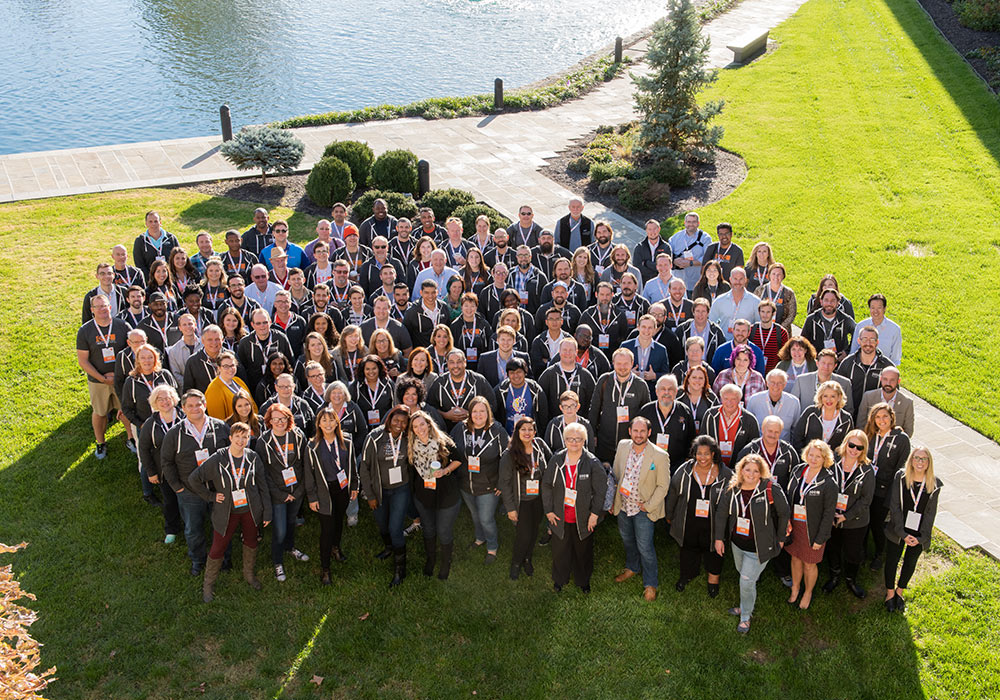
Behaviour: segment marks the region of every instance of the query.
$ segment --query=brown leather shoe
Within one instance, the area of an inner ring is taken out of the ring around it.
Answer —
[[[636,575],[636,572],[626,568],[619,575],[615,577],[614,581],[617,583],[621,583],[627,580]]]
[[[643,596],[645,600],[651,602],[655,600],[657,596],[657,591],[655,587],[649,586],[645,586]]]

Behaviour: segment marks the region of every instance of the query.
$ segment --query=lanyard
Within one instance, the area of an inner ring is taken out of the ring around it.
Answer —
[[[472,455],[480,459],[486,450],[497,438],[497,436],[488,431],[481,438],[485,438],[487,434],[491,435],[490,441],[485,441],[481,448]],[[475,449],[476,439],[475,430],[470,434],[466,429],[466,443],[469,444],[469,438],[471,434],[472,449]]]
[[[145,375],[141,374],[139,376],[142,382],[147,388],[150,393],[156,385],[157,375],[154,373],[151,380],[147,380]]]
[[[649,358],[652,347],[652,341],[645,351],[637,340],[636,346],[637,350],[636,357],[638,369],[641,371],[648,369],[649,363]]]
[[[919,502],[923,494],[926,485],[926,481],[921,482],[920,488],[914,496],[912,485],[909,489],[910,494],[913,501],[913,507],[914,511],[917,511]]]
[[[177,412],[174,408],[169,423],[163,419],[162,414],[158,414],[159,421],[163,428],[164,434],[172,427],[176,424],[177,420]]]
[[[716,481],[712,474],[714,468],[714,464],[709,470],[704,485],[701,481],[696,470],[692,467],[692,474],[699,488],[701,499],[705,499],[705,490]]]
[[[848,473],[844,468],[842,463],[839,467],[839,478],[840,492],[844,492],[848,483],[860,470],[859,466],[855,462],[854,468]]]
[[[263,358],[266,360],[272,344],[272,339],[270,331],[266,339],[266,346],[264,343],[259,337],[255,332],[254,334],[254,342],[261,350]]]
[[[234,480],[234,489],[239,489],[240,483],[244,478],[246,471],[245,467],[247,458],[246,458],[245,452],[240,461],[240,468],[237,470],[232,453],[229,451],[230,472]]]
[[[742,415],[742,409],[739,407],[732,420],[727,422],[721,409],[719,412],[719,421],[721,437],[727,438],[727,441],[734,441],[735,436],[738,432],[738,429]]]
[[[626,396],[631,386],[635,376],[630,374],[628,382],[623,385],[618,381],[617,376],[613,377],[614,384],[612,388],[611,396],[612,400],[620,406],[624,406],[625,402]],[[615,400],[614,395],[615,389],[619,389],[619,396],[617,400]]]
[[[767,285],[765,289],[765,293],[768,299],[776,302],[781,296],[784,288],[783,283],[776,292],[772,290],[770,285]]]
[[[339,446],[337,446],[332,442],[324,438],[323,443],[328,451],[333,455],[336,471],[340,472],[340,453]]]
[[[740,513],[740,517],[746,519],[747,515],[747,511],[749,507],[750,502],[753,496],[752,492],[749,499],[744,500],[742,494],[737,492],[736,497]]]
[[[670,316],[673,320],[675,326],[680,325],[683,312],[683,299],[681,303],[676,309],[671,301],[668,306],[668,311]],[[662,289],[662,282],[661,287]]]
[[[386,387],[381,381],[377,381],[374,391],[366,382],[366,386],[370,399],[370,404],[372,409],[375,409],[378,401],[385,392]]]
[[[471,344],[475,342],[476,332],[476,321],[474,317],[471,330],[469,330],[467,326],[463,323],[463,336],[467,344]]]
[[[281,458],[283,464],[286,469],[288,468],[288,457],[287,452],[289,440],[289,435],[286,431],[284,435],[284,441],[279,445],[277,436],[272,433],[272,437],[275,447]],[[294,442],[293,444],[293,450],[294,448]]]
[[[106,332],[102,334],[100,327],[95,317],[93,321],[96,331],[96,337],[98,341],[106,347],[110,347],[112,334],[113,320],[108,324]]]
[[[772,322],[771,326],[768,331],[766,338],[763,335],[763,328],[761,327],[759,331],[760,336],[762,340],[762,349],[766,349],[771,338],[775,331],[776,324]]]
[[[572,372],[567,378],[566,371],[560,367],[560,374],[562,378],[567,384],[567,389],[572,389],[573,382],[576,380],[579,369],[575,366]]]
[[[162,248],[166,238],[166,232],[161,229],[159,238],[153,238],[147,229],[144,233],[144,238],[151,247],[155,249],[157,256],[162,256]]]
[[[609,306],[607,310],[607,314],[606,318],[601,316],[602,312],[599,306],[597,310],[596,319],[601,332],[606,334],[608,326],[610,325],[613,319],[613,306]]]
[[[808,471],[808,466],[803,472],[799,491],[800,501],[803,505],[805,497],[814,487],[820,472],[818,469],[812,480],[806,481],[806,474]]]
[[[526,406],[525,396],[529,388],[527,383],[525,383],[521,390],[520,395],[515,397],[513,391],[513,387],[511,387],[511,393],[510,391],[511,400],[511,404],[512,408],[519,406]]]
[[[468,378],[464,376],[457,390],[455,387],[454,380],[449,377],[448,384],[448,390],[451,395],[456,406],[459,405],[467,389]]]
[[[204,426],[200,432],[196,429],[189,419],[185,418],[184,421],[187,432],[197,443],[199,449],[203,449],[203,443],[210,424],[210,422],[206,417]]]
[[[393,468],[397,465],[402,444],[403,438],[401,433],[400,439],[398,441],[394,441],[392,435],[388,433],[388,439],[393,458]]]
[[[773,473],[773,467],[778,457],[780,445],[780,440],[776,445],[773,453],[768,453],[767,449],[762,440],[760,444],[761,448],[761,453]]]
[[[768,415],[780,415],[780,411],[784,401],[783,397],[776,403],[772,402],[769,395],[767,400],[768,408]]]
[[[663,418],[659,405],[657,405],[656,415],[660,426],[660,432],[666,432],[669,423],[675,408],[676,404],[672,402],[670,410],[666,416],[666,418]]]
[[[571,489],[575,489],[578,475],[578,464],[568,464],[568,457],[563,466],[565,470],[564,477],[565,487]]]
[[[604,262],[609,258],[613,248],[611,245],[608,245],[606,249],[602,249],[605,251],[603,255],[601,254],[602,248],[598,245],[594,245],[596,246],[592,249],[594,254],[597,258],[598,265],[603,266]]]

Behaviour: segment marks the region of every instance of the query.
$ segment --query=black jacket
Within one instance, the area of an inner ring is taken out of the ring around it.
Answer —
[[[548,402],[548,415],[553,416],[560,415],[559,398],[562,393],[568,390],[573,390],[578,394],[580,401],[580,407],[578,413],[589,418],[596,382],[594,376],[577,363],[573,372],[567,375],[557,362],[545,368],[538,380],[539,385]]]
[[[719,346],[727,343],[724,333],[718,325],[707,320],[709,339],[706,345],[704,354],[705,362],[709,364]],[[681,324],[676,331],[676,335],[681,343],[682,347],[689,337],[693,336],[694,320],[692,319]]]
[[[757,438],[746,445],[737,455],[736,462],[749,454],[759,454],[769,465],[772,479],[776,481],[783,490],[787,488],[792,472],[801,462],[800,456],[790,443],[779,439],[778,447],[773,463],[769,458],[765,448],[763,447],[762,438]]]
[[[576,489],[576,528],[581,541],[592,535],[588,529],[588,522],[591,514],[603,515],[607,485],[607,474],[603,466],[593,454],[585,450],[577,466]],[[566,482],[564,466],[567,452],[561,449],[551,457],[542,477],[541,492],[544,513],[554,513],[558,518],[557,524],[549,526],[553,535],[561,539],[565,538],[564,505]]]
[[[825,544],[829,539],[832,529],[839,486],[831,469],[821,468],[815,479],[813,486],[807,491],[803,504],[801,497],[801,487],[804,473],[808,468],[806,464],[800,464],[793,473],[786,491],[793,513],[797,502],[806,506],[806,521],[810,546],[816,544]]]
[[[507,448],[509,440],[506,431],[498,421],[480,431],[471,431],[464,421],[455,425],[450,434],[456,446],[457,454],[461,465],[457,472],[461,490],[474,495],[482,495],[490,493],[499,488],[499,468],[501,456]],[[470,463],[470,457],[479,459],[478,468]]]
[[[466,370],[461,389],[456,387],[452,381],[450,373],[443,374],[436,379],[428,390],[427,395],[427,403],[443,413],[447,412],[458,406],[466,409],[473,397],[480,396],[486,397],[495,416],[498,409],[496,397],[494,390],[481,375],[471,370]],[[455,423],[448,421],[449,430]]]
[[[761,563],[769,561],[779,554],[790,519],[790,508],[785,493],[772,481],[770,490],[767,482],[760,481],[752,496],[748,507],[754,535],[756,553]],[[728,542],[740,512],[739,497],[739,490],[727,489],[723,494],[716,513],[715,524],[715,539]]]
[[[221,535],[227,531],[230,516],[234,507],[233,492],[237,487],[244,490],[251,515],[259,530],[272,519],[272,505],[267,486],[264,467],[259,456],[251,449],[244,450],[244,462],[246,473],[241,480],[237,483],[230,469],[230,454],[228,448],[222,448],[217,451],[191,473],[188,480],[194,493],[212,505],[211,518],[214,530]],[[218,504],[213,497],[214,493],[222,493],[226,499]]]
[[[846,494],[847,498],[846,508],[842,509],[838,508],[836,513],[844,515],[845,521],[834,526],[846,529],[855,529],[866,528],[870,521],[870,507],[874,497],[876,485],[874,471],[870,465],[856,466],[849,477],[845,477],[842,465],[842,460],[838,459],[833,468],[835,479],[838,486],[838,499],[840,494]]]
[[[534,458],[537,466],[527,473],[523,472],[515,466],[513,455],[510,449],[506,450],[501,458],[500,464],[499,483],[504,511],[509,512],[516,512],[519,508],[522,501],[533,500],[541,497],[540,484],[541,479],[552,452],[543,439],[536,437],[533,442],[535,454]],[[526,490],[528,480],[539,480],[539,491],[535,494],[528,494]]]
[[[215,361],[211,360],[203,347],[196,352],[186,361],[184,370],[183,383],[185,390],[196,389],[204,393],[208,386],[218,373],[218,367]]]
[[[857,415],[865,392],[875,389],[880,388],[880,373],[886,367],[892,366],[892,362],[876,348],[875,356],[872,364],[865,366],[861,361],[861,351],[859,350],[847,356],[837,368],[836,373],[845,377],[849,380],[851,385],[854,411],[853,419],[857,422],[867,421],[867,416],[861,417]]]
[[[876,486],[873,504],[881,506],[885,504],[889,489],[897,472],[904,467],[911,450],[911,441],[901,427],[897,426],[892,428],[881,443],[877,442],[877,436],[869,440],[868,455],[874,469]]]
[[[651,251],[648,238],[645,238],[634,246],[631,258],[631,264],[640,270],[641,275],[640,286],[644,284],[651,279],[657,276],[656,263],[656,258],[660,253],[664,253],[672,257],[671,249],[667,241],[661,237],[655,251]]]
[[[666,434],[668,438],[666,450],[669,455],[671,472],[672,476],[688,458],[692,442],[697,434],[690,408],[685,404],[675,401],[668,417],[664,417],[658,406],[658,401],[654,399],[640,408],[639,415],[649,419],[651,426],[649,441],[664,449],[660,439],[660,434]]]
[[[263,463],[268,491],[273,504],[284,503],[288,495],[292,495],[298,502],[305,493],[305,472],[311,458],[309,454],[310,447],[301,428],[295,427],[279,439],[269,430],[264,431],[257,442],[257,451]],[[294,470],[294,482],[286,485],[282,471],[288,468]],[[284,458],[281,454],[284,449]]]
[[[593,345],[611,355],[629,335],[629,327],[621,310],[613,305],[609,307],[608,316],[601,316],[597,304],[587,307],[582,313],[578,323],[588,325],[593,332]]]
[[[311,443],[306,452],[308,461],[304,467],[304,486],[307,499],[309,503],[318,503],[319,513],[329,516],[332,512],[332,496],[330,490],[332,483],[335,488],[340,488],[339,480],[328,482],[322,468],[319,451],[325,449],[325,445],[316,446]],[[359,476],[354,453],[353,443],[350,437],[345,433],[344,448],[337,446],[343,457],[340,468],[346,473],[348,480],[347,488],[350,492],[359,490]]]
[[[673,473],[666,501],[665,516],[669,523],[669,533],[680,546],[684,546],[685,532],[689,522],[689,503],[691,498],[700,499],[701,493],[698,484],[693,475],[694,460],[688,460]],[[716,479],[704,489],[709,501],[709,514],[710,532],[715,533],[715,521],[720,502],[726,491],[734,472],[724,465],[720,463]],[[710,542],[710,548],[713,548],[714,542]]]
[[[499,350],[493,350],[480,355],[476,371],[484,377],[489,385],[496,387],[507,379],[506,372],[501,372],[499,367],[498,358]],[[512,357],[516,357],[524,361],[529,367],[529,375],[530,373],[530,357],[525,353],[516,350],[512,350]]]
[[[905,470],[900,470],[895,475],[888,495],[889,517],[885,525],[885,536],[892,542],[898,544],[908,534],[905,529],[906,515],[904,508]],[[935,479],[936,483],[933,491],[929,493],[925,491],[920,497],[915,511],[921,514],[918,539],[922,547],[926,549],[930,542],[937,510],[940,491],[943,485],[940,479]]]
[[[840,355],[846,354],[850,348],[855,326],[854,320],[844,312],[838,309],[832,323],[832,330],[828,334],[822,322],[823,318],[821,310],[814,311],[807,316],[802,327],[801,335],[812,343],[817,351],[824,349],[826,345],[826,340],[832,340],[834,349]]]
[[[160,450],[167,432],[174,425],[183,419],[183,414],[178,408],[174,422],[168,424],[163,422],[157,413],[146,420],[138,431],[137,450],[139,464],[146,469],[146,475],[158,477],[162,474]]]
[[[649,400],[649,389],[646,382],[633,375],[621,386],[615,373],[611,371],[601,376],[595,387],[589,414],[590,421],[597,431],[597,456],[602,462],[611,463],[619,441],[628,437],[628,429],[632,419],[639,415],[640,410]],[[627,419],[618,415],[618,407],[628,407]]]
[[[757,420],[749,411],[742,409],[738,428],[732,446],[732,456],[726,466],[732,467],[737,463],[736,456],[740,454],[744,447],[754,440],[760,437],[759,425]],[[709,435],[721,444],[720,429],[720,421],[721,405],[716,405],[706,410],[700,425],[699,434]]]
[[[822,409],[815,406],[810,406],[804,410],[792,428],[791,441],[794,447],[800,451],[813,439],[823,439],[823,428],[821,414]],[[842,409],[837,416],[837,422],[827,443],[832,449],[836,449],[841,443],[846,435],[854,426],[850,413]]]
[[[122,389],[121,404],[122,412],[128,421],[135,426],[141,426],[150,417],[153,412],[148,400],[153,387],[164,384],[177,388],[176,382],[172,374],[164,368],[148,376],[141,375],[137,377],[127,376]]]
[[[535,419],[537,428],[547,425],[549,419],[548,402],[541,389],[539,384],[529,378],[524,381],[532,401],[532,408],[531,413],[525,414]],[[497,389],[497,410],[495,417],[498,423],[506,429],[506,425],[508,417],[507,408],[508,395],[514,391],[510,384],[510,379],[504,379]],[[519,390],[515,396],[520,396]]]

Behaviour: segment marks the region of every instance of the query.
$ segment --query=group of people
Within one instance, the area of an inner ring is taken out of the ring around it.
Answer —
[[[841,583],[860,599],[867,595],[857,579],[871,533],[874,570],[884,571],[887,610],[902,610],[904,590],[931,535],[940,487],[928,449],[913,445],[913,402],[900,393],[901,328],[886,316],[887,299],[877,292],[868,298],[869,317],[859,321],[833,275],[825,275],[808,299],[801,334],[792,329],[799,303],[769,243],[759,241],[745,258],[728,222],[717,225],[715,240],[689,212],[681,229],[666,239],[654,219],[645,224],[646,238],[631,248],[617,241],[610,224],[583,216],[583,202],[575,198],[551,230],[542,228],[525,205],[513,225],[493,231],[482,216],[470,235],[454,216],[439,225],[431,208],[420,209],[418,222],[392,216],[381,199],[360,226],[347,220],[347,207],[338,202],[305,247],[289,241],[289,224],[258,208],[247,231],[226,230],[221,252],[209,233],[199,233],[190,256],[151,211],[131,251],[118,244],[96,268],[97,284],[84,299],[76,354],[88,381],[97,459],[105,458],[108,419],[122,420],[128,448],[136,453],[144,499],[162,508],[166,543],[184,533],[193,575],[203,575],[203,598],[210,601],[238,529],[242,534],[244,578],[257,589],[256,548],[267,525],[276,580],[286,580],[285,558],[310,559],[296,545],[296,529],[310,510],[319,522],[321,582],[331,584],[331,561],[345,562],[344,525],[356,522],[362,499],[371,507],[384,546],[377,558],[392,560],[392,587],[407,577],[407,533],[423,532],[425,575],[448,579],[454,548],[454,525],[465,502],[476,537],[470,545],[490,565],[499,557],[498,516],[514,522],[509,578],[533,574],[533,548],[551,543],[553,587],[590,590],[595,529],[610,515],[616,518],[626,558],[618,583],[640,574],[646,601],[657,597],[656,522],[662,519],[679,548],[678,592],[706,570],[708,596],[717,596],[725,552],[730,549],[740,580],[739,632],[749,631],[759,576],[769,561],[790,590],[789,603],[805,610],[811,603],[821,561],[829,568],[823,590],[831,594]]]

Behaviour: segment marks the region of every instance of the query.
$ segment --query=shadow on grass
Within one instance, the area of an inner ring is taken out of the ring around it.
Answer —
[[[226,197],[213,196],[188,206],[179,212],[176,218],[183,224],[194,229],[203,229],[215,234],[216,239],[220,238],[217,234],[234,227],[241,232],[245,231],[252,225],[253,211],[258,207],[270,208],[263,204]],[[289,223],[290,238],[293,242],[304,244],[314,239],[316,223],[321,217],[312,216],[295,210],[289,217],[270,216],[272,222],[281,217]]]

